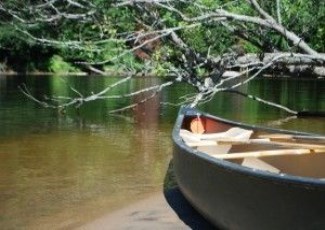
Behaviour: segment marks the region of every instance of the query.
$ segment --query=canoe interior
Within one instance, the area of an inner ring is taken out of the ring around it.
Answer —
[[[283,140],[287,143],[314,145],[323,146],[320,152],[309,154],[268,156],[256,157],[250,157],[234,159],[228,159],[228,161],[245,166],[246,167],[264,170],[274,173],[280,173],[298,176],[325,179],[325,143],[324,139],[314,139],[310,138],[290,139],[291,138]],[[200,117],[194,116],[185,116],[181,128],[182,130],[186,130],[193,133],[204,134],[208,134],[225,132],[233,127],[235,125],[207,117],[201,115]],[[240,144],[225,146],[215,145],[209,145],[205,146],[203,145],[198,147],[192,147],[213,157],[223,151],[227,151],[227,154],[238,153],[242,153],[254,151],[260,151],[288,149],[295,149],[299,147],[291,147],[268,144]],[[253,130],[253,132],[249,139],[255,139],[267,134],[283,134],[283,132],[278,133],[274,130],[272,131],[265,129],[255,129],[245,126],[244,129]]]

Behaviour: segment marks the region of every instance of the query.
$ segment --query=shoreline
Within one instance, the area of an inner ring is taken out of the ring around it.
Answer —
[[[193,208],[186,200],[177,187],[166,191],[161,191],[151,195],[147,198],[138,201],[120,209],[107,213],[76,228],[78,230],[99,230],[103,229],[112,230],[118,229],[119,230],[134,229],[149,230],[153,229],[157,230],[176,229],[180,230],[191,229],[216,229],[200,215]]]
[[[130,76],[131,73],[127,72],[104,72],[101,74],[97,73],[77,72],[64,72],[60,73],[48,72],[37,72],[39,71],[31,72],[21,72],[9,71],[7,72],[0,72],[0,76],[81,76],[79,77],[88,76],[94,76],[94,77],[98,76],[102,77],[103,76],[108,76],[121,77]],[[302,74],[298,76],[294,73],[290,74],[279,74],[275,75],[274,73],[267,72],[262,76],[266,78],[287,79],[296,79],[300,80],[307,79],[324,80],[325,78],[325,72],[324,70],[324,74],[314,75],[310,76],[306,74]],[[223,76],[223,77],[227,78],[230,77],[234,77],[240,74],[238,71],[226,70]],[[156,77],[165,78],[169,76],[157,76],[153,74],[148,74],[136,73],[138,74],[133,74],[134,77],[148,77],[146,78]]]
[[[135,77],[149,77],[147,78],[154,77],[168,77],[166,76],[157,76],[152,74],[148,74],[144,75],[141,73],[133,74],[129,72],[114,72],[112,71],[108,72],[104,72],[101,74],[97,73],[77,72],[63,72],[59,73],[51,72],[36,72],[38,71],[32,72],[19,72],[11,71],[13,72],[8,71],[10,72],[0,72],[0,76],[38,76],[42,77],[43,76],[76,76],[80,77],[87,76],[94,76],[94,77],[98,76],[103,77],[101,76],[106,76],[121,77],[130,76],[130,74]]]
[[[111,229],[191,229],[180,220],[178,216],[168,204],[162,192],[158,192],[146,198],[135,203],[127,205],[127,206],[117,210],[107,213],[102,216],[83,225],[75,229],[82,230],[88,230]]]

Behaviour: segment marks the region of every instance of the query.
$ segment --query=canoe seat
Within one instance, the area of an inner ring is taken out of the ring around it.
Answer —
[[[189,145],[197,148],[197,150],[210,154],[224,154],[228,153],[232,145],[231,144],[227,145],[218,145],[217,140],[240,140],[244,141],[249,140],[254,131],[240,128],[234,127],[224,132],[214,133],[209,133],[203,134],[193,133],[187,130],[183,129],[180,130],[180,135],[183,139],[185,143]]]
[[[227,154],[230,150],[232,146],[231,144],[226,144],[218,145],[218,140],[248,141],[253,133],[253,131],[235,127],[224,132],[203,134],[193,133],[187,130],[183,129],[180,130],[180,135],[183,139],[185,143],[192,147],[196,147],[200,151],[211,155],[220,154]],[[280,173],[279,169],[275,167],[260,159],[253,157],[246,157],[239,163],[243,166],[256,169],[263,170],[275,173]]]
[[[186,143],[186,141],[191,141],[210,140],[217,141],[220,139],[224,139],[226,138],[238,140],[248,140],[252,134],[253,132],[252,130],[248,130],[236,127],[234,127],[224,132],[214,133],[209,133],[203,134],[193,133],[187,130],[183,129],[180,130],[180,135]]]

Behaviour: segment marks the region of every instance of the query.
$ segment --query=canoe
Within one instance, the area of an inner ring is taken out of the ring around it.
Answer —
[[[321,135],[261,127],[239,123],[216,117],[188,107],[181,107],[173,131],[173,142],[174,146],[173,155],[174,172],[180,190],[193,207],[214,225],[220,229],[240,230],[269,229],[275,230],[284,229],[325,229],[325,137]]]

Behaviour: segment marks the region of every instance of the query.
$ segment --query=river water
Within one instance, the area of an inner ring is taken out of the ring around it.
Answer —
[[[119,80],[111,77],[6,76],[0,76],[0,229],[72,229],[103,214],[120,208],[128,204],[144,198],[157,191],[161,191],[167,183],[165,179],[172,152],[171,133],[174,121],[177,115],[178,107],[167,105],[162,102],[176,102],[180,96],[192,92],[188,86],[176,85],[166,89],[156,97],[133,110],[116,115],[109,115],[109,110],[142,100],[145,95],[140,95],[130,99],[104,100],[89,103],[79,109],[71,108],[61,111],[41,107],[23,95],[18,89],[19,85],[26,84],[32,94],[39,99],[57,95],[75,96],[72,87],[84,94],[96,92]],[[201,107],[207,111],[233,120],[266,125],[278,128],[292,129],[325,134],[324,118],[293,118],[284,112],[242,97],[225,93]],[[257,80],[242,88],[243,91],[280,103],[296,110],[325,110],[325,81],[318,79],[310,80],[278,79],[265,78]],[[112,94],[121,94],[144,87],[160,83],[160,79],[154,78],[144,79],[138,78],[113,90]]]

